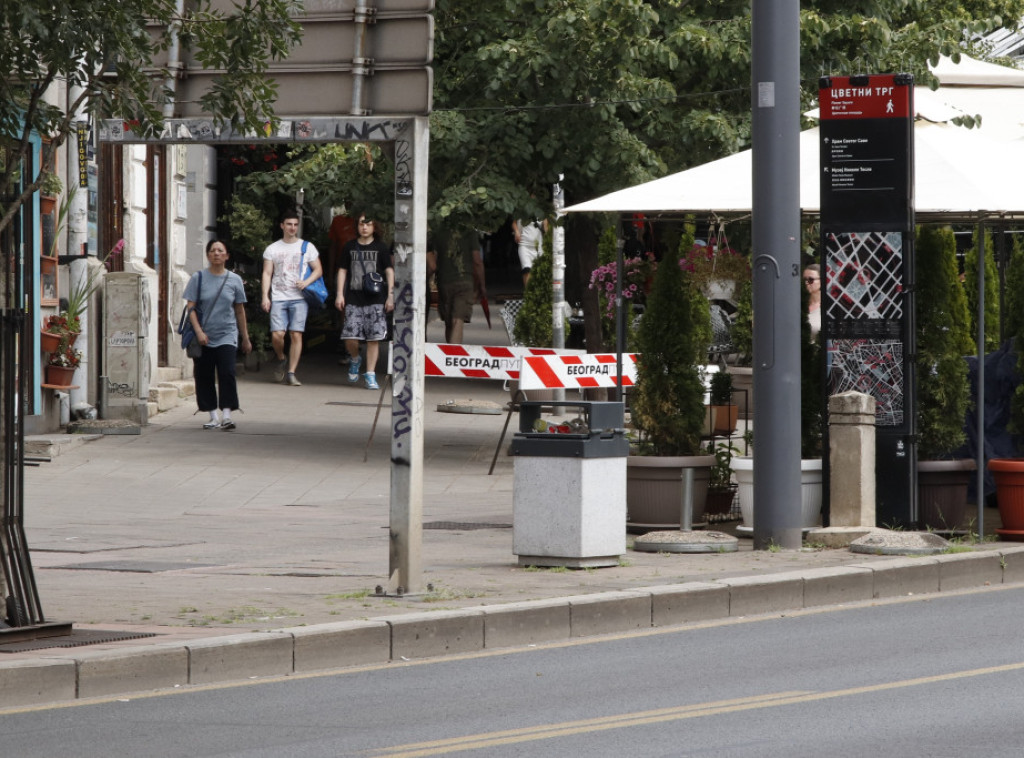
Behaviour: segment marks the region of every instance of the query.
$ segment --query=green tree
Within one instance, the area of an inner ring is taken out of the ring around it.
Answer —
[[[917,234],[917,284],[919,296],[917,300],[917,353],[916,357],[918,393],[919,448],[922,459],[934,459],[948,456],[962,444],[965,438],[963,427],[969,400],[967,366],[962,349],[965,340],[970,345],[966,300],[958,278],[955,236],[950,228],[928,225],[919,227]]]
[[[641,449],[647,453],[664,456],[698,455],[705,415],[702,371],[711,337],[709,302],[698,292],[680,266],[679,261],[693,246],[693,228],[688,227],[680,242],[678,254],[665,258],[658,267],[646,308],[638,329],[638,381],[631,400],[631,417],[640,433]]]
[[[23,0],[0,3],[0,147],[6,151],[0,171],[0,193],[6,199],[0,209],[0,231],[8,227],[21,205],[43,184],[58,149],[65,143],[81,113],[93,118],[120,118],[142,133],[158,132],[162,124],[163,84],[170,71],[160,62],[177,29],[182,45],[206,68],[222,71],[203,100],[203,105],[217,123],[257,131],[271,119],[276,88],[264,75],[270,60],[285,57],[300,35],[299,26],[288,17],[299,8],[295,0],[244,0],[232,5],[230,13],[212,8],[209,0],[188,3],[190,10],[183,18],[177,13],[175,0],[74,0],[56,3],[51,0]],[[31,176],[21,176],[31,151],[30,137],[34,133],[48,139]],[[51,84],[66,83],[70,94],[66,105],[54,105],[44,98]]]

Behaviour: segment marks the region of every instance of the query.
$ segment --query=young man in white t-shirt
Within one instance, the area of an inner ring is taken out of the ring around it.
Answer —
[[[302,241],[298,236],[300,219],[296,212],[290,211],[284,214],[280,225],[283,232],[283,238],[269,245],[263,253],[262,292],[262,309],[270,314],[271,341],[278,361],[274,376],[276,381],[282,381],[291,386],[301,386],[295,374],[301,356],[303,335],[308,308],[301,291],[322,275],[322,267],[317,249],[311,242],[307,244],[304,261],[311,268],[308,279],[301,279]],[[284,355],[284,341],[286,330],[290,337],[288,359]]]

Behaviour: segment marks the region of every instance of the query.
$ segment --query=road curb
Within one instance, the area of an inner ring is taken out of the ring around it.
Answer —
[[[325,670],[555,642],[697,622],[912,595],[923,595],[1024,582],[1024,546],[911,558],[900,558],[856,565],[713,580],[514,603],[246,633],[117,650],[87,651],[51,650],[37,658],[0,661],[0,708],[15,708],[94,697],[130,694],[179,686],[217,684]]]

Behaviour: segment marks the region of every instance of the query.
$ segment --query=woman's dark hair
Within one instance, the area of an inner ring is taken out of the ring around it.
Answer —
[[[228,247],[225,241],[215,237],[215,238],[210,239],[206,245],[205,252],[208,255],[212,246],[218,242],[224,245],[226,252]]]

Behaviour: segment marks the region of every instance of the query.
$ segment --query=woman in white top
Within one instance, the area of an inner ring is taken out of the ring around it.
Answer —
[[[809,294],[807,319],[810,325],[812,338],[816,340],[821,328],[821,299],[820,266],[812,263],[803,270],[803,280]]]

